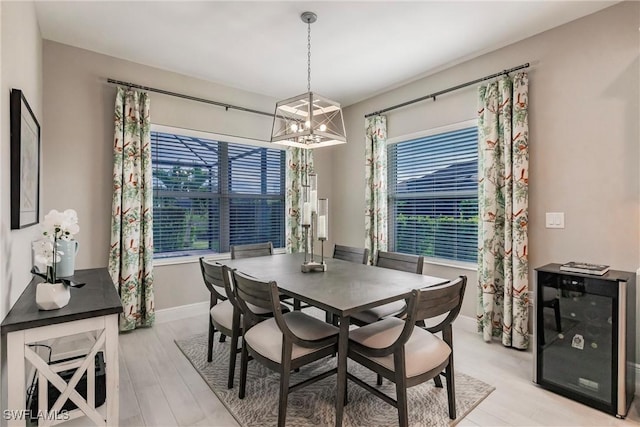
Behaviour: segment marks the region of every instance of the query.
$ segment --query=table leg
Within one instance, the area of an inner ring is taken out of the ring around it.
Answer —
[[[106,336],[105,345],[106,379],[106,426],[119,426],[119,370],[118,347],[118,335],[119,331],[118,322],[119,316],[116,314],[105,316],[105,330]]]
[[[3,416],[9,427],[25,426],[27,414],[25,402],[26,391],[25,374],[25,340],[24,331],[15,331],[7,334],[7,339],[6,343],[7,349],[7,372],[6,370],[8,388],[7,399],[7,411],[4,411]]]
[[[347,361],[348,341],[350,320],[349,316],[340,316],[340,326],[338,350],[337,375],[337,386],[336,409],[336,426],[338,427],[342,426],[343,415],[346,395],[347,369]]]

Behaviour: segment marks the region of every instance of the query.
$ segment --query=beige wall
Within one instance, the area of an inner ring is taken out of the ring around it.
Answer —
[[[42,41],[33,3],[0,2],[0,121],[1,125],[0,138],[0,319],[3,319],[31,279],[31,251],[30,244],[37,232],[37,227],[31,227],[21,230],[10,230],[10,90],[14,88],[22,90],[34,113],[41,123],[43,116],[42,101],[43,97],[42,86]],[[0,351],[0,373],[6,372],[6,342],[3,336]],[[1,387],[0,400],[2,408],[6,408],[7,388],[6,375],[4,375]],[[0,425],[7,425],[3,416],[0,420]]]
[[[347,108],[346,125],[350,144],[333,148],[333,204],[334,230],[345,244],[362,245],[364,237],[364,114],[528,62],[530,63],[530,195],[529,257],[531,269],[550,262],[580,260],[609,264],[618,269],[634,271],[640,266],[639,127],[639,50],[640,2],[626,2],[463,63]],[[440,97],[436,102],[427,101],[387,113],[389,138],[470,119],[476,116],[476,88],[470,87]],[[424,272],[452,277],[467,273],[470,281],[462,314],[475,317],[476,272],[427,266]],[[545,212],[565,212],[566,229],[545,229]],[[534,276],[531,270],[530,285],[531,290]]]
[[[19,230],[10,230],[10,124],[9,106],[10,92],[12,88],[21,89],[41,126],[43,121],[42,56],[42,41],[33,2],[1,2],[1,45],[0,114],[1,118],[0,149],[0,266],[0,319],[3,319],[11,306],[15,302],[31,279],[31,242],[39,232],[35,226]],[[47,136],[43,131],[41,144],[45,145]],[[41,159],[41,164],[46,165],[45,159]],[[39,209],[42,217],[43,207]],[[43,190],[41,186],[41,201]]]
[[[77,237],[80,247],[76,268],[102,267],[107,265],[109,244],[112,180],[113,111],[115,99],[115,87],[107,83],[107,77],[269,112],[275,108],[275,99],[235,89],[45,40],[43,49],[44,65],[44,105],[47,140],[43,147],[43,154],[47,161],[43,170],[44,190],[42,201],[44,210],[74,208],[78,213],[81,230]],[[176,98],[151,92],[151,123],[265,140],[270,138],[272,120],[267,117]],[[209,300],[197,262],[184,264],[156,266],[155,271],[156,310]],[[320,178],[319,186],[321,194],[331,188],[330,174],[323,165],[329,165],[330,153],[317,150],[316,163]]]

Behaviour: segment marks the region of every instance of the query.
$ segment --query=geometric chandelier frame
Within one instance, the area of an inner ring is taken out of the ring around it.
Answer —
[[[342,111],[339,103],[310,91],[311,59],[311,47],[310,24],[316,21],[317,17],[313,12],[304,12],[300,17],[308,26],[308,92],[277,102],[275,110],[271,141],[274,143],[301,148],[310,149],[346,143],[346,135]]]

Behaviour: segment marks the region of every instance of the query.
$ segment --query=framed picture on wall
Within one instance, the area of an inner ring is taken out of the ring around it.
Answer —
[[[10,94],[11,174],[11,229],[20,229],[39,223],[39,188],[40,166],[40,126],[22,91],[17,89],[12,89]]]

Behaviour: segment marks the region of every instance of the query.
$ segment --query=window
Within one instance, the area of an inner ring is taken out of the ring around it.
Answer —
[[[388,145],[388,198],[390,241],[390,248],[394,251],[456,261],[475,262],[477,258],[477,222],[478,218],[477,165],[478,160],[477,145],[477,127],[471,126],[437,133]]]
[[[156,258],[228,252],[231,245],[271,241],[276,248],[284,247],[285,179],[285,151],[278,149],[214,139],[217,135],[196,133],[175,128],[172,132],[160,132],[155,125],[151,135],[154,199],[154,254]]]

